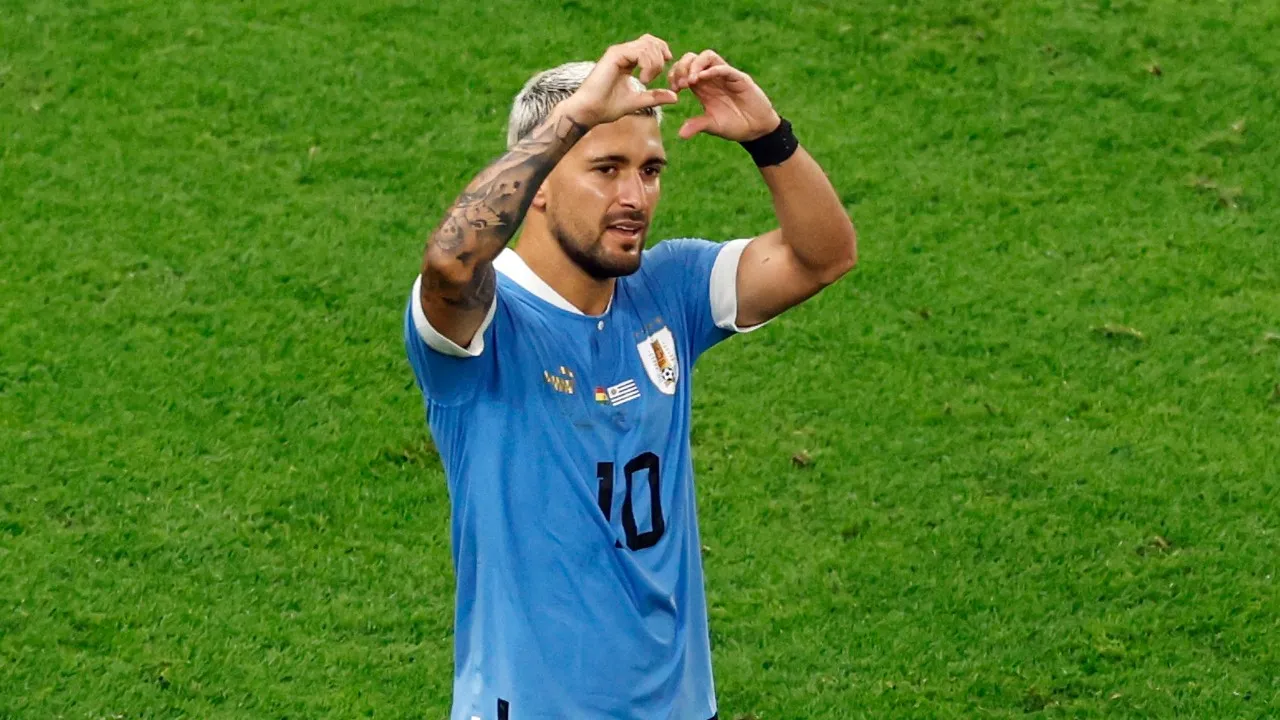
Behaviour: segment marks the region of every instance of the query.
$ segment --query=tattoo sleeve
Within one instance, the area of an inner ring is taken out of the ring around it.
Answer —
[[[477,326],[482,316],[474,312],[488,307],[493,298],[496,285],[492,262],[514,235],[524,218],[536,192],[546,177],[565,154],[589,129],[566,115],[558,112],[476,177],[450,208],[428,241],[423,264],[422,299],[425,307],[434,306],[440,315],[472,315]],[[476,327],[466,328],[461,318],[439,317],[446,326],[454,325],[458,335],[474,333]]]

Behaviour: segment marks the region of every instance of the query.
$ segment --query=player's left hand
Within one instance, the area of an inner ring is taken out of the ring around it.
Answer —
[[[702,131],[731,141],[743,142],[756,139],[775,130],[781,121],[766,95],[749,75],[733,67],[711,49],[698,54],[687,53],[673,66],[668,76],[668,86],[677,93],[687,88],[697,97],[704,109],[703,114],[686,121],[679,130],[680,138],[688,139]]]

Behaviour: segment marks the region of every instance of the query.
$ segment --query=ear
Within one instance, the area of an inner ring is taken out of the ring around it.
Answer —
[[[550,184],[544,181],[537,191],[531,203],[531,207],[538,209],[540,211],[545,211],[549,197],[548,185]]]

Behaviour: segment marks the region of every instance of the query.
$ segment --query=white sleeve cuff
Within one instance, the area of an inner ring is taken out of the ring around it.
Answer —
[[[415,281],[412,292],[411,305],[414,324],[419,335],[429,348],[442,354],[462,358],[480,356],[484,350],[484,334],[492,322],[496,311],[497,303],[496,292],[485,317],[468,346],[463,347],[441,334],[431,326],[422,307],[420,290],[421,274]]]
[[[738,239],[723,243],[718,253],[711,272],[710,283],[710,303],[713,318],[716,326],[724,330],[741,333],[753,331],[765,325],[769,321],[748,327],[738,327],[737,322],[738,299],[737,272],[741,257],[752,239]]]

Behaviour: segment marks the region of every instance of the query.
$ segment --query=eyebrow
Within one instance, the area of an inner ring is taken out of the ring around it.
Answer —
[[[611,163],[618,164],[626,164],[630,161],[626,156],[620,155],[605,155],[588,158],[588,163],[593,164]],[[658,165],[665,166],[669,163],[664,157],[658,156],[651,156],[641,164],[645,166],[652,165]]]

